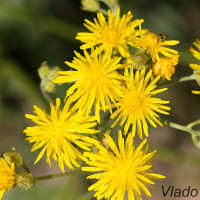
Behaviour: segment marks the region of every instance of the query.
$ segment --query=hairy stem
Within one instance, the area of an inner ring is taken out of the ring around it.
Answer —
[[[73,176],[83,174],[88,172],[84,172],[79,169],[77,170],[75,170],[64,173],[53,174],[45,176],[35,177],[34,177],[36,181],[46,180],[59,177],[72,175]]]

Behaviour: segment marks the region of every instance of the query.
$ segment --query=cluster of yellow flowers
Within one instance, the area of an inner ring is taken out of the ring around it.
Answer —
[[[166,106],[169,102],[154,96],[166,90],[167,88],[156,89],[158,81],[165,79],[169,80],[175,71],[175,65],[177,65],[179,56],[178,52],[165,46],[178,44],[179,42],[175,40],[169,40],[166,35],[158,35],[140,27],[144,19],[137,19],[133,20],[133,14],[129,12],[120,17],[120,9],[114,14],[109,9],[107,20],[102,13],[97,13],[97,18],[92,22],[86,19],[84,25],[91,32],[82,32],[77,34],[76,39],[80,40],[84,44],[79,48],[83,49],[83,55],[76,52],[72,62],[65,62],[71,69],[67,71],[58,71],[59,76],[54,76],[53,83],[59,84],[68,83],[72,86],[67,90],[65,101],[63,106],[61,106],[61,100],[57,97],[55,105],[50,104],[50,114],[34,105],[34,115],[27,114],[26,118],[30,119],[37,125],[25,128],[26,140],[33,144],[32,151],[42,148],[35,162],[36,164],[46,152],[46,160],[51,167],[50,155],[57,161],[62,172],[65,172],[65,165],[69,168],[80,167],[80,160],[84,161],[88,166],[82,166],[82,171],[95,172],[87,178],[90,179],[97,179],[98,181],[88,188],[96,192],[94,196],[99,200],[103,198],[115,200],[123,200],[126,191],[130,200],[141,199],[141,190],[148,197],[152,196],[147,187],[154,184],[153,179],[161,179],[165,177],[152,172],[152,167],[151,162],[156,151],[147,154],[148,146],[144,147],[148,139],[144,139],[137,148],[134,147],[133,140],[137,132],[140,139],[149,136],[148,128],[149,124],[155,127],[162,124],[159,119],[159,114],[169,115],[170,107]],[[118,124],[124,128],[118,132],[118,143],[117,145],[109,134],[104,134],[104,140],[107,140],[106,144],[101,142],[99,135],[102,136],[101,130],[97,130],[98,124],[101,124],[101,111],[109,111],[111,119],[115,120],[111,127],[112,128]],[[0,158],[0,177],[1,183],[0,192],[1,196],[15,184],[16,180],[16,173],[14,169],[14,164],[8,165],[3,158]],[[200,74],[200,65],[191,64],[190,67],[195,70],[198,75]],[[191,51],[196,58],[200,60],[200,54],[191,47]],[[198,39],[194,44],[200,51],[200,43]],[[135,55],[130,54],[130,47],[136,51]],[[92,151],[95,146],[96,151]]]
[[[142,150],[146,142],[146,138],[136,149],[133,144],[133,139],[137,130],[140,139],[143,139],[143,134],[148,137],[148,123],[155,127],[162,124],[159,120],[158,112],[168,115],[169,106],[164,105],[170,103],[153,96],[166,90],[168,88],[156,89],[156,84],[159,80],[161,76],[169,79],[174,72],[174,67],[178,62],[178,55],[177,51],[165,47],[165,45],[175,45],[179,41],[170,41],[147,30],[141,30],[141,24],[144,20],[134,19],[130,11],[120,18],[120,8],[115,15],[109,10],[107,21],[102,13],[97,13],[97,19],[94,19],[94,23],[86,19],[84,24],[91,33],[78,33],[76,38],[84,43],[80,48],[84,50],[84,56],[75,51],[75,56],[72,62],[65,62],[72,70],[58,72],[59,76],[52,81],[55,83],[67,83],[72,84],[66,95],[65,104],[62,109],[60,99],[56,99],[56,106],[50,105],[51,111],[49,115],[36,106],[34,107],[36,115],[25,115],[38,125],[32,127],[28,127],[24,132],[27,136],[27,140],[34,144],[32,151],[42,147],[43,148],[35,162],[39,161],[46,151],[46,160],[51,166],[50,159],[50,155],[58,161],[61,171],[65,171],[64,164],[73,170],[74,166],[80,167],[78,160],[83,160],[88,166],[80,168],[84,171],[97,172],[97,173],[89,176],[88,179],[97,179],[99,180],[88,189],[96,191],[95,196],[97,199],[108,198],[122,200],[127,190],[129,199],[141,199],[141,189],[147,197],[152,196],[146,186],[154,183],[151,179],[159,179],[165,177],[151,172],[151,161],[156,151],[147,154],[148,146]],[[116,145],[111,137],[107,134],[103,135],[107,141],[107,147],[101,144],[96,136],[91,137],[88,135],[95,135],[100,131],[92,129],[96,124],[101,122],[100,114],[101,110],[110,112],[110,118],[115,120],[111,128],[112,128],[120,121],[120,126],[123,126],[123,134],[119,130],[118,139],[118,145]],[[147,61],[152,60],[150,68],[147,63],[139,70],[129,49],[132,47],[139,50],[136,54],[140,57],[147,53]],[[92,145],[96,147],[96,152],[89,153]],[[160,57],[159,52],[168,58]],[[84,149],[85,153],[81,153]]]

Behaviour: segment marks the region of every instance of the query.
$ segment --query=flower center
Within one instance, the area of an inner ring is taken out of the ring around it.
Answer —
[[[119,164],[116,167],[114,171],[115,171],[114,174],[115,177],[118,177],[118,181],[121,182],[119,183],[125,187],[127,186],[127,185],[130,181],[133,182],[137,181],[136,175],[134,171],[133,170],[133,166],[130,165],[128,160],[121,160]]]
[[[147,49],[154,49],[159,47],[160,45],[159,37],[155,34],[153,33],[147,33],[147,35],[145,35],[142,41],[143,46]]]
[[[121,34],[115,29],[111,28],[108,28],[102,32],[101,37],[103,43],[107,43],[113,45],[113,46],[117,46],[121,38]]]
[[[63,123],[59,123],[59,119],[56,123],[55,120],[53,123],[52,121],[52,126],[46,127],[48,131],[48,136],[46,137],[53,138],[54,138],[54,139],[59,137],[63,135],[66,131],[66,130],[69,128],[65,126],[67,125]]]
[[[87,73],[85,77],[86,81],[87,84],[91,86],[89,87],[101,87],[104,81],[104,77],[105,77],[102,68],[101,70],[101,66],[97,66],[98,65],[97,63],[96,68],[95,66],[93,69],[90,68]]]
[[[140,93],[140,95],[129,93],[131,94],[128,94],[126,98],[124,100],[124,104],[123,104],[126,109],[126,111],[127,109],[129,113],[134,113],[143,106],[145,97],[143,97]]]

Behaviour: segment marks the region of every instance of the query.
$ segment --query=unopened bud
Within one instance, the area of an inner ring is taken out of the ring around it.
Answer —
[[[50,71],[48,75],[48,78],[51,80],[55,79],[58,75],[58,72],[62,70],[57,66],[54,66]]]
[[[117,11],[120,6],[119,5],[118,0],[101,0],[102,2],[106,4],[113,14],[116,15]]]
[[[16,178],[16,184],[23,190],[27,190],[31,188],[35,185],[35,180],[31,173],[25,172],[21,173],[17,173]]]
[[[100,10],[100,3],[96,0],[81,0],[82,7],[80,8],[83,10],[89,11],[92,12],[96,12]]]
[[[46,78],[48,76],[50,69],[50,67],[48,66],[46,61],[44,61],[41,65],[39,69],[38,68],[38,73],[41,79]]]
[[[54,93],[56,90],[56,84],[51,81],[56,78],[58,75],[58,71],[62,71],[61,70],[58,66],[54,66],[52,69],[51,67],[47,65],[47,62],[43,62],[39,69],[38,68],[38,73],[41,79],[41,81],[40,85],[43,90],[49,93]]]
[[[49,93],[54,93],[56,91],[56,87],[55,83],[54,83],[50,81],[41,81],[41,88],[45,91]]]
[[[18,167],[22,166],[24,162],[22,156],[14,149],[16,148],[12,148],[12,151],[10,151],[3,153],[3,157],[6,162],[10,167],[11,165],[11,163],[15,163],[13,164]]]
[[[100,0],[103,2],[107,4],[116,5],[118,5],[118,0]]]
[[[138,70],[140,70],[145,67],[147,66],[149,59],[150,61],[150,56],[145,50],[141,49],[137,51],[133,57],[132,55],[131,62],[131,63],[133,67],[134,68]]]

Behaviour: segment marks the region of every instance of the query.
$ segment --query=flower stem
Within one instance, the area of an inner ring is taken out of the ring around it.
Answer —
[[[52,98],[51,98],[47,92],[42,89],[41,85],[40,84],[40,89],[42,94],[47,101],[49,103],[53,103],[54,104],[55,103]]]
[[[158,86],[162,86],[168,84],[174,83],[187,81],[194,80],[195,80],[195,75],[193,74],[188,76],[187,76],[172,80],[168,81],[158,84]]]
[[[84,172],[79,169],[77,170],[75,170],[64,173],[61,173],[49,175],[46,176],[34,177],[36,181],[46,180],[59,177],[73,175],[73,176],[83,174],[88,172]]]
[[[200,131],[197,131],[193,130],[191,124],[193,125],[194,123],[197,124],[197,121],[200,122],[200,120],[198,120],[193,123],[191,123],[187,125],[186,126],[171,122],[168,122],[170,121],[160,119],[161,123],[164,123],[162,124],[167,125],[175,129],[190,133],[192,136],[200,136]]]
[[[22,166],[24,168],[26,172],[30,173],[30,171],[26,164],[24,162]]]
[[[188,124],[187,127],[191,128],[196,125],[200,124],[200,119],[197,120]]]

